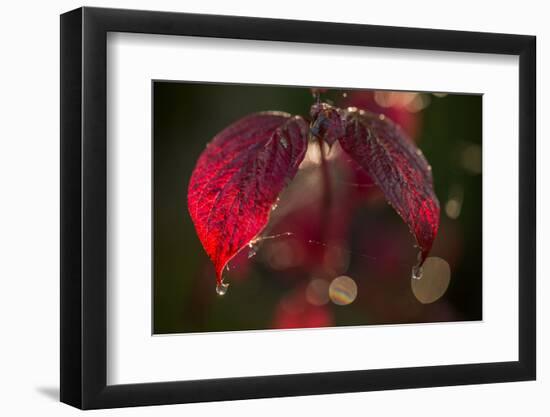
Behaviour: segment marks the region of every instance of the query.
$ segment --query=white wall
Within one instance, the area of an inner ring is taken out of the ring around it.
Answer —
[[[2,283],[0,295],[0,315],[2,335],[0,346],[0,408],[2,415],[75,415],[77,411],[57,402],[58,384],[58,362],[59,186],[59,14],[82,5],[79,1],[65,0],[54,2],[6,2],[2,5],[0,63],[1,78],[0,97],[0,176],[2,201],[0,205],[0,278]],[[287,1],[205,0],[190,2],[159,0],[96,1],[88,0],[85,5],[223,14],[228,14],[437,28],[534,34],[538,36],[538,104],[539,216],[538,321],[539,377],[537,382],[382,392],[158,407],[97,412],[93,415],[202,415],[298,415],[304,413],[315,415],[344,415],[354,412],[366,415],[449,416],[480,415],[549,415],[550,365],[545,353],[549,351],[550,331],[546,321],[550,314],[550,303],[542,303],[550,294],[550,285],[547,280],[550,268],[543,258],[550,248],[550,219],[539,214],[550,209],[550,191],[543,189],[544,180],[550,180],[550,166],[541,162],[550,156],[550,146],[541,139],[550,134],[550,124],[541,118],[547,108],[550,85],[541,75],[549,72],[550,34],[544,2],[527,0],[506,4],[464,0],[457,2],[395,0],[372,2],[330,1],[325,9],[319,1]]]

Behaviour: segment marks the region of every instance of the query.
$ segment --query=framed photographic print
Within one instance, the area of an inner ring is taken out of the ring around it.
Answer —
[[[536,376],[535,257],[535,38],[530,36],[128,10],[81,8],[61,15],[61,401],[85,409],[531,380]]]

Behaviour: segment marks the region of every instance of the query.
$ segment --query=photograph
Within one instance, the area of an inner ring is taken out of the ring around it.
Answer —
[[[152,249],[153,335],[196,333],[479,321],[483,319],[482,286],[482,94],[347,88],[319,86],[292,86],[189,82],[184,80],[152,80]]]
[[[157,11],[82,7],[61,15],[61,150],[60,401],[81,409],[158,405],[314,395],[401,390],[536,380],[536,363],[536,183],[536,36],[509,31],[480,32],[470,18],[459,18],[451,30],[440,25],[389,25],[316,20],[309,9],[298,19]],[[504,396],[468,388],[493,407]],[[410,415],[411,401],[392,402]],[[368,410],[387,410],[387,400],[373,406],[369,400]],[[433,410],[448,408],[448,398]]]
[[[89,409],[92,417],[182,417],[344,417],[353,409],[368,415],[419,417],[550,416],[550,361],[543,358],[550,345],[548,264],[545,255],[550,249],[550,165],[550,127],[539,106],[550,93],[550,82],[540,83],[550,67],[550,26],[543,2],[530,0],[497,8],[492,3],[467,0],[453,5],[434,0],[321,4],[317,1],[202,0],[198,2],[130,0],[31,1],[3,4],[2,127],[2,279],[2,396],[0,416],[82,416]]]

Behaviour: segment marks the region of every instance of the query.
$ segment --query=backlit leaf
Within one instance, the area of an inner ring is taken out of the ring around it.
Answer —
[[[307,149],[308,124],[300,117],[278,112],[265,112],[250,115],[234,123],[215,136],[200,156],[191,177],[188,190],[188,208],[199,238],[205,250],[214,264],[217,276],[218,285],[222,284],[222,273],[229,260],[250,243],[257,238],[267,224],[271,210],[285,186],[295,175]]]
[[[415,238],[421,251],[419,265],[423,263],[429,253],[438,230],[440,209],[438,200],[434,192],[431,168],[420,150],[406,136],[402,129],[384,116],[352,108],[340,111],[345,132],[340,141],[342,149],[357,163],[364,169],[383,192],[387,200],[407,224]]]

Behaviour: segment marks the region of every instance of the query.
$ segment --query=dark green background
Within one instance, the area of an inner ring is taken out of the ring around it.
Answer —
[[[232,283],[228,294],[222,298],[216,296],[214,271],[197,237],[186,207],[188,181],[197,159],[211,138],[229,124],[250,113],[265,110],[280,110],[295,114],[307,115],[312,101],[311,91],[307,88],[212,84],[154,81],[153,85],[154,201],[154,278],[154,333],[216,331],[270,328],[274,310],[282,297],[291,290],[291,285],[264,268],[252,265],[248,279]],[[431,96],[431,104],[422,112],[423,121],[418,143],[433,167],[436,191],[442,206],[441,221],[460,231],[460,259],[453,268],[451,285],[442,299],[431,305],[425,305],[427,321],[481,320],[481,249],[481,175],[472,175],[461,168],[457,156],[465,144],[481,144],[482,97],[478,95],[453,95],[442,98]],[[372,317],[367,306],[358,309],[359,300],[347,307],[332,306],[335,325],[372,324],[410,322],[416,319],[407,317],[406,310],[391,320]],[[447,219],[443,208],[452,184],[460,184],[464,190],[464,203],[458,220]],[[444,303],[453,314],[441,316],[439,303]],[[409,276],[399,277],[400,286],[410,286]],[[333,90],[324,95],[329,98],[341,95],[341,91]],[[388,215],[399,224],[400,219],[388,210]],[[441,228],[438,239],[446,239]]]

